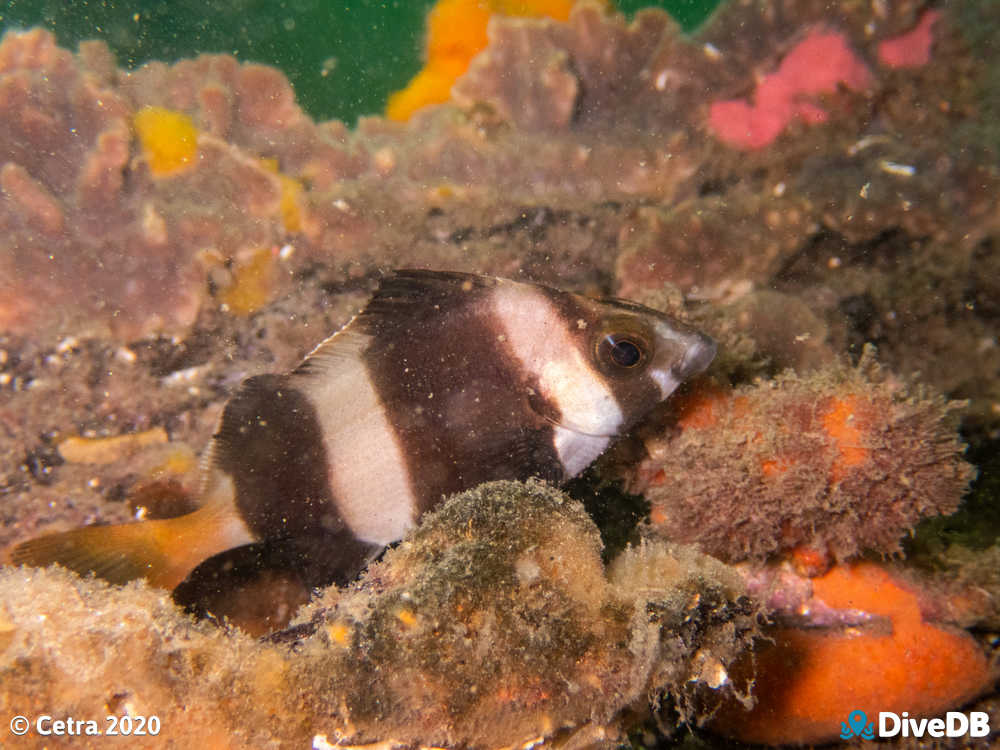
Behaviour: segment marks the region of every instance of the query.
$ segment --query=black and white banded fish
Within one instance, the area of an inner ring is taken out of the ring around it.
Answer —
[[[688,378],[703,371],[715,356],[715,341],[668,315],[622,300],[597,300],[536,284],[451,272],[399,271],[384,278],[370,302],[348,325],[322,343],[291,373],[250,377],[227,403],[204,462],[200,509],[176,518],[79,529],[35,538],[15,547],[9,557],[14,564],[46,565],[54,562],[116,582],[145,577],[153,584],[173,589],[202,561],[222,551],[254,542],[321,534],[340,550],[341,580],[355,576],[378,550],[398,540],[445,496],[490,480],[540,478],[559,484],[580,473],[618,437]]]

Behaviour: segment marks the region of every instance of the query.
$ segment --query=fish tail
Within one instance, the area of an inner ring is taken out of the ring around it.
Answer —
[[[212,502],[191,513],[174,518],[104,526],[93,526],[41,536],[24,542],[12,548],[7,555],[9,564],[43,567],[57,564],[83,575],[91,573],[116,585],[144,577],[152,586],[173,589],[202,561],[225,550],[255,541],[235,512],[232,503]]]

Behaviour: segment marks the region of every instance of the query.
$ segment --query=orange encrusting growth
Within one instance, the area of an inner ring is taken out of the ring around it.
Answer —
[[[829,476],[831,484],[838,482],[848,475],[850,469],[864,465],[870,456],[865,446],[865,435],[859,416],[859,398],[853,394],[833,399],[831,405],[822,413],[818,424],[831,440],[832,449],[835,453]],[[764,476],[770,478],[776,478],[786,473],[800,461],[809,458],[804,456],[797,457],[781,455],[762,460],[761,469]]]
[[[820,411],[819,426],[831,439],[836,454],[830,475],[831,482],[838,482],[853,468],[863,464],[870,457],[865,445],[864,421],[861,417],[863,405],[858,395],[851,394],[840,397],[834,397],[829,406]],[[714,386],[702,386],[677,399],[677,425],[683,429],[711,430],[728,419],[740,421],[746,418],[751,405],[748,397],[735,395],[730,390]],[[761,458],[760,469],[765,477],[774,478],[784,474],[800,460],[811,458],[806,456],[775,455]],[[752,443],[759,444],[763,438],[761,434],[756,433],[750,437]],[[788,429],[780,425],[775,425],[779,429]]]
[[[302,184],[294,178],[282,174],[280,177],[282,190],[279,208],[285,230],[290,233],[296,233],[302,231],[302,217],[299,202],[302,198],[303,190]]]
[[[890,619],[891,633],[883,630],[778,628],[767,634],[776,641],[756,654],[756,679],[753,691],[758,703],[749,713],[734,705],[721,712],[714,727],[726,735],[748,742],[775,744],[820,742],[836,738],[850,711],[861,709],[872,719],[881,711],[908,712],[912,716],[933,716],[958,707],[986,689],[995,677],[979,645],[964,631],[926,623],[922,616],[917,596],[883,568],[872,563],[837,566],[813,581],[814,596],[832,608],[863,611]]]
[[[831,469],[832,479],[838,482],[850,468],[863,464],[868,459],[868,452],[864,446],[863,432],[859,424],[858,400],[854,395],[834,400],[830,409],[824,414],[822,422],[824,430],[835,440],[839,455]]]
[[[386,116],[391,120],[406,121],[417,110],[428,105],[448,101],[453,83],[466,71],[472,58],[488,46],[487,27],[490,18],[494,13],[509,16],[546,17],[561,21],[567,20],[576,0],[439,0],[428,14],[425,66],[405,88],[391,95],[386,108]]]
[[[746,406],[747,398],[733,396],[731,389],[705,382],[691,387],[686,393],[677,395],[673,401],[678,425],[683,429],[707,429],[715,427],[719,422],[723,414],[731,410],[737,410]]]
[[[794,569],[800,576],[811,577],[819,576],[829,570],[831,562],[828,550],[801,545],[791,550],[789,554],[789,561]]]
[[[334,622],[327,627],[327,634],[331,642],[341,647],[347,647],[350,643],[351,631],[347,624],[340,622]]]
[[[190,117],[182,113],[160,107],[146,106],[133,116],[133,126],[152,174],[157,177],[170,175],[184,170],[193,164],[198,150],[198,131]]]
[[[717,428],[719,424],[727,418],[738,420],[747,418],[751,403],[746,396],[737,396],[729,389],[711,385],[707,385],[691,390],[688,395],[677,398],[677,425],[685,430],[709,430]],[[759,464],[761,472],[766,478],[774,478],[788,471],[795,463],[794,459],[788,456],[776,455],[761,459]],[[760,433],[755,433],[749,438],[752,443],[759,444],[763,439]]]

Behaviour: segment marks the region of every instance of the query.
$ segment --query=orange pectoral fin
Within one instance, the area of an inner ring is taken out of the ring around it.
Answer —
[[[92,573],[112,583],[122,583],[141,578],[158,587],[173,589],[202,561],[222,551],[255,541],[229,504],[212,503],[188,514],[174,518],[108,526],[93,526],[42,536],[17,545],[8,553],[8,562],[15,565],[44,566],[59,564],[82,575]]]

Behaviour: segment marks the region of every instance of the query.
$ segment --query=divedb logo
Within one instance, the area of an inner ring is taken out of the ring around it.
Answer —
[[[904,737],[923,738],[960,737],[979,738],[986,737],[990,732],[988,713],[979,711],[965,712],[948,711],[943,718],[913,718],[905,711],[900,714],[885,711],[878,714],[876,736],[876,722],[870,721],[864,711],[854,710],[849,713],[846,723],[842,721],[841,739],[846,740],[853,738],[873,739],[877,736],[881,738]]]

